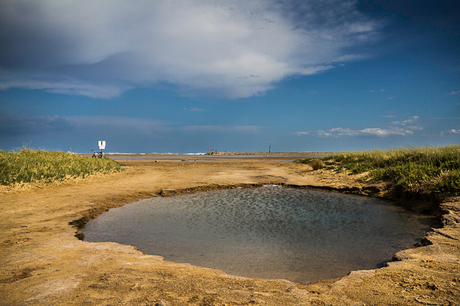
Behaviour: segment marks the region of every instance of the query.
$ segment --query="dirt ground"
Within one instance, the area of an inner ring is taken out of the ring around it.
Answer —
[[[107,210],[144,198],[218,189],[257,186],[261,184],[273,183],[304,188],[321,188],[378,197],[389,197],[384,185],[373,185],[358,181],[357,177],[325,171],[311,171],[310,166],[291,163],[209,163],[177,162],[173,163],[130,163],[125,172],[44,186],[8,188],[0,189],[0,305],[460,305],[460,202],[440,203],[443,227],[431,230],[418,247],[398,252],[388,266],[380,269],[353,272],[341,278],[302,285],[284,280],[250,279],[228,275],[221,271],[166,261],[161,257],[143,254],[134,247],[115,243],[90,243],[77,239],[81,234],[78,229],[83,223]],[[411,205],[426,210],[427,204],[421,202]]]

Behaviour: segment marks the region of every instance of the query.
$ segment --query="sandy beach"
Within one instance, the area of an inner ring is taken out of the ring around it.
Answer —
[[[386,267],[374,270],[354,271],[340,278],[303,285],[284,280],[251,279],[228,275],[222,271],[165,261],[162,257],[144,254],[134,247],[115,243],[91,243],[80,240],[82,235],[79,229],[84,223],[111,208],[120,206],[145,198],[228,188],[255,187],[265,184],[275,184],[303,188],[319,188],[327,190],[389,199],[393,196],[388,193],[385,185],[359,181],[359,177],[325,170],[312,171],[310,166],[286,162],[251,162],[225,161],[225,156],[220,156],[219,162],[130,162],[123,173],[96,176],[57,184],[0,189],[0,264],[0,305],[458,305],[460,300],[460,202],[437,203],[415,202],[407,203],[412,209],[439,213],[443,226],[429,232],[417,247],[398,252]]]

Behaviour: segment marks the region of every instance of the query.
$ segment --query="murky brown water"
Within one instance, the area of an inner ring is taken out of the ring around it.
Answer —
[[[434,218],[410,213],[381,200],[321,191],[292,189],[275,186],[267,186],[256,189],[223,190],[164,198],[160,197],[144,200],[111,210],[92,220],[83,229],[85,240],[94,242],[111,241],[135,246],[145,253],[164,256],[167,261],[185,262],[200,266],[219,269],[233,275],[264,278],[282,278],[301,283],[344,276],[352,270],[373,269],[390,260],[397,251],[407,248],[419,241],[435,222]]]

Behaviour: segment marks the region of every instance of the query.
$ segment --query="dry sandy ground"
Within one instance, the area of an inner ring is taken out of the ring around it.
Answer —
[[[369,186],[348,175],[309,170],[309,166],[288,163],[132,163],[124,173],[96,177],[54,185],[10,190],[3,189],[0,193],[0,305],[7,305],[460,305],[460,202],[441,203],[444,227],[430,231],[420,247],[399,252],[388,267],[375,270],[357,271],[338,279],[302,285],[283,280],[250,279],[228,275],[221,271],[164,261],[162,257],[143,254],[134,247],[111,243],[89,243],[78,239],[78,225],[112,207],[120,206],[142,198],[181,193],[273,183],[301,186],[314,186],[376,196],[385,196],[384,186]]]

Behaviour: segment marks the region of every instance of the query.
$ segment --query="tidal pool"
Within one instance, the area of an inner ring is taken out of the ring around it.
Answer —
[[[265,278],[280,278],[302,283],[345,276],[349,271],[381,267],[386,261],[391,261],[393,254],[418,242],[436,221],[433,217],[414,214],[385,201],[356,196],[313,190],[294,189],[277,186],[265,186],[261,188],[223,190],[170,197],[157,197],[140,201],[118,208],[112,209],[91,221],[84,227],[85,241],[96,242],[111,241],[135,246],[145,253],[162,256],[169,261],[188,263],[209,268],[215,268],[237,276]]]

